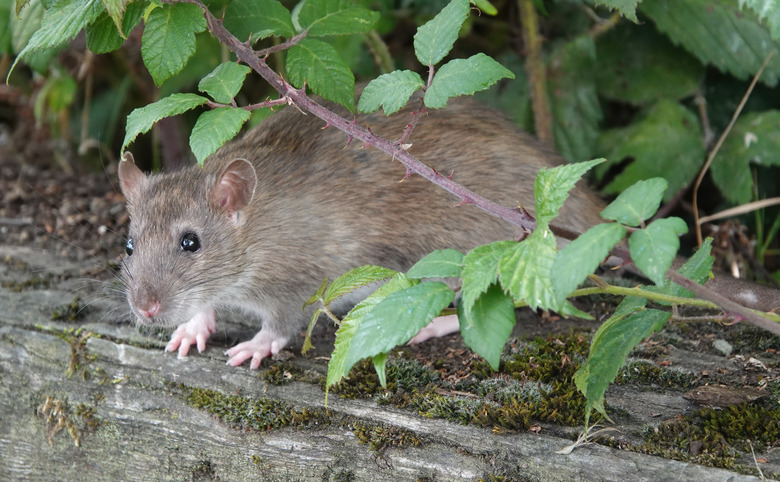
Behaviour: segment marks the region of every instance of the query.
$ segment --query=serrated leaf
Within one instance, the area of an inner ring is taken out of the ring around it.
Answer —
[[[470,7],[470,0],[451,0],[449,4],[445,7],[430,21],[419,27],[414,37],[414,47],[416,56],[419,62],[426,66],[436,65],[449,53],[458,37],[460,27],[468,16]]]
[[[675,217],[658,219],[649,224],[647,228],[634,232],[629,239],[629,245],[632,261],[647,277],[657,285],[661,285],[664,281],[665,274],[680,247],[679,236],[687,232],[687,226],[682,219]]]
[[[776,0],[739,0],[739,7],[744,10],[746,7],[751,9],[759,19],[766,22],[770,30],[771,35],[774,40],[780,39],[780,6]]]
[[[623,16],[635,23],[639,23],[636,14],[637,5],[643,0],[595,0],[596,6],[604,6],[612,10],[616,10]]]
[[[21,14],[8,16],[10,27],[12,32],[11,45],[14,53],[18,54],[26,47],[34,33],[40,29],[41,23],[45,12],[45,8],[40,0],[26,4]]]
[[[302,29],[308,30],[308,36],[320,36],[354,34],[368,32],[373,28],[379,18],[380,14],[353,3],[349,0],[305,0],[301,6],[298,15],[298,21]]]
[[[461,252],[453,249],[447,249],[443,250],[437,250],[424,257],[409,269],[407,273],[407,277],[412,279],[433,278],[459,277],[462,271],[462,264],[464,256]]]
[[[274,36],[292,37],[295,33],[289,10],[276,0],[233,0],[226,9],[223,24],[234,36],[243,41],[248,40],[252,43],[259,39]]]
[[[663,178],[653,178],[637,182],[625,190],[599,214],[605,219],[613,220],[628,226],[637,227],[656,213],[661,203],[664,193],[668,187],[668,182]]]
[[[780,166],[780,138],[777,134],[780,130],[780,111],[776,110],[761,112],[753,112],[744,114],[737,120],[710,167],[713,180],[725,197],[733,203],[742,204],[751,201],[753,197],[753,176],[751,170],[751,162],[760,166]]]
[[[581,35],[572,40],[561,44],[552,51],[552,57],[548,64],[548,82],[547,91],[550,98],[550,105],[554,121],[553,130],[556,146],[563,156],[571,163],[593,158],[600,129],[600,123],[603,116],[597,93],[594,64],[596,60],[596,51],[593,39],[587,35]]]
[[[101,0],[106,13],[111,19],[114,24],[116,29],[121,32],[122,28],[122,20],[127,4],[127,0]]]
[[[458,304],[463,304],[466,311],[472,310],[475,302],[497,279],[499,262],[504,252],[514,246],[517,242],[509,241],[499,241],[475,248],[464,256],[463,263],[461,298]]]
[[[535,210],[537,225],[544,228],[556,216],[568,197],[569,192],[589,169],[605,161],[605,159],[595,159],[593,160],[549,168],[540,169],[536,177],[534,185]]]
[[[623,22],[597,38],[597,55],[599,62],[599,68],[595,69],[596,79],[600,96],[638,106],[648,105],[662,98],[677,100],[694,95],[704,80],[705,68],[698,60],[684,50],[672,44],[668,37],[651,28],[640,28]]]
[[[237,134],[243,125],[250,118],[251,113],[245,109],[230,107],[220,107],[201,114],[193,127],[190,137],[190,146],[199,165],[203,165],[204,160]]]
[[[609,161],[594,171],[602,177],[610,166],[627,158],[635,159],[603,189],[607,193],[620,193],[639,180],[657,177],[665,177],[669,183],[669,189],[665,192],[664,200],[668,200],[689,184],[698,172],[705,158],[705,153],[701,140],[701,130],[699,120],[695,114],[676,102],[666,100],[662,100],[653,106],[637,121],[629,127],[607,131],[599,139],[599,150]]]
[[[501,79],[506,78],[514,79],[514,74],[487,55],[480,53],[466,59],[454,59],[443,65],[435,76],[431,85],[425,93],[424,102],[426,106],[433,108],[445,108],[448,98],[472,94],[478,91],[485,90]]]
[[[395,347],[408,341],[454,300],[455,293],[445,284],[437,281],[427,281],[396,292],[389,295],[366,314],[352,341],[352,345],[347,360],[347,366],[351,367],[361,359],[388,352]]]
[[[393,270],[379,266],[371,265],[365,265],[353,269],[335,279],[330,285],[325,293],[323,298],[326,305],[328,305],[340,297],[349,293],[359,288],[370,285],[394,276],[398,273]]]
[[[425,83],[418,73],[408,70],[403,70],[381,75],[367,84],[361,93],[358,105],[358,111],[364,113],[374,112],[383,106],[384,113],[389,116],[405,106],[414,92],[424,87]]]
[[[128,5],[122,16],[122,32],[118,31],[113,20],[104,12],[90,25],[86,26],[86,33],[87,47],[93,52],[98,54],[111,52],[121,47],[127,34],[139,23],[145,7],[145,4],[141,2],[135,2]]]
[[[517,301],[525,301],[531,309],[557,310],[560,305],[556,300],[551,281],[551,270],[557,254],[555,237],[549,229],[544,229],[537,226],[536,230],[525,240],[506,250],[499,261],[499,280],[502,287],[507,292]]]
[[[668,35],[673,42],[681,45],[698,58],[703,64],[710,64],[743,80],[753,76],[771,51],[778,49],[778,43],[772,39],[769,29],[762,25],[750,11],[742,11],[732,2],[714,2],[710,0],[687,0],[683,2],[676,0],[655,0],[642,2],[640,10],[654,21],[659,30]],[[776,54],[762,74],[761,80],[769,86],[775,86],[780,75],[780,58]]]
[[[226,62],[221,64],[199,82],[198,86],[198,90],[208,94],[216,101],[220,103],[227,104],[233,100],[242,86],[247,74],[252,70],[247,66],[231,62]]]
[[[301,88],[305,82],[314,92],[324,98],[345,106],[350,112],[354,112],[354,89],[355,81],[354,76],[346,63],[332,46],[322,41],[308,38],[288,49],[286,69],[291,82],[296,88]]]
[[[199,7],[193,4],[178,3],[171,5],[164,5],[153,10],[146,21],[142,39],[141,53],[145,65],[157,86],[180,71],[195,52],[196,44],[195,34],[206,29],[206,21]]]
[[[693,256],[684,263],[677,271],[684,276],[699,284],[704,284],[710,277],[713,265],[714,259],[710,254],[712,238],[706,238],[700,247]],[[644,290],[680,297],[686,297],[693,298],[694,294],[681,286],[666,279],[662,286],[643,286]],[[667,303],[659,302],[662,305]]]
[[[617,223],[595,225],[591,228],[560,250],[551,270],[552,276],[552,283],[558,303],[561,304],[571,292],[575,290],[586,278],[590,274],[594,272],[601,262],[605,260],[611,250],[626,235],[626,229]]]
[[[458,315],[462,337],[466,345],[488,362],[493,370],[499,370],[500,356],[516,322],[514,304],[511,298],[505,294],[497,284],[493,284],[476,300],[471,310],[465,311],[462,303],[458,303]]]
[[[628,315],[618,316],[614,315],[599,328],[594,336],[591,346],[589,357],[574,375],[574,380],[577,387],[586,398],[586,423],[592,409],[596,409],[606,417],[603,404],[605,392],[617,375],[618,371],[623,365],[627,356],[638,343],[654,332],[659,331],[670,317],[670,313],[654,310],[642,310]]]
[[[336,333],[336,338],[334,344],[334,349],[329,362],[326,380],[326,388],[337,384],[342,378],[346,377],[354,362],[350,363],[348,361],[354,338],[361,324],[368,313],[383,300],[392,293],[413,286],[414,282],[410,281],[401,273],[397,273],[392,279],[380,287],[353,308],[342,321]]]
[[[180,114],[194,108],[207,103],[208,99],[199,95],[186,93],[188,94],[173,94],[158,101],[141,108],[136,109],[128,115],[126,125],[126,133],[121,150],[123,153],[125,149],[139,134],[147,132],[154,124],[162,118]]]
[[[40,27],[32,36],[14,63],[32,53],[57,48],[73,38],[88,25],[92,23],[104,9],[99,0],[61,0],[52,5],[43,15]]]

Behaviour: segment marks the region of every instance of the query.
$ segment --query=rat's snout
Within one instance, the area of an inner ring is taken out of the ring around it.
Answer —
[[[138,314],[146,321],[150,320],[160,315],[161,311],[161,304],[158,296],[150,292],[139,292],[134,296],[130,296],[130,303],[135,309]]]

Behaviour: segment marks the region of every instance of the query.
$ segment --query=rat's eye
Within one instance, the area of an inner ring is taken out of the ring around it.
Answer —
[[[134,245],[133,240],[132,238],[128,238],[126,245],[126,252],[128,256],[132,256],[134,249]]]
[[[200,248],[200,241],[197,235],[191,232],[186,232],[182,237],[180,243],[180,249],[184,251],[191,252],[197,252]]]

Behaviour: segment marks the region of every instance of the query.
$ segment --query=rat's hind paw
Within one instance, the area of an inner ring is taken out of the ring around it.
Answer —
[[[216,331],[215,312],[213,308],[208,308],[197,314],[189,321],[178,326],[171,336],[170,340],[166,346],[165,350],[171,352],[178,350],[178,357],[182,358],[188,355],[191,345],[196,344],[198,351],[202,353],[205,349],[207,339]]]
[[[434,318],[428,325],[423,328],[413,337],[407,343],[411,345],[421,343],[430,339],[440,337],[459,331],[459,321],[457,315],[448,315]]]
[[[239,344],[228,350],[224,353],[229,357],[227,364],[233,366],[238,366],[251,357],[250,369],[258,369],[262,360],[267,357],[275,355],[283,348],[285,347],[288,341],[288,337],[283,337],[262,328],[253,339]]]

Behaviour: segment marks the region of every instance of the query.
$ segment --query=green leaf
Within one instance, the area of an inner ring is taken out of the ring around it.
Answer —
[[[193,4],[178,3],[171,5],[164,5],[153,10],[147,19],[142,38],[142,45],[141,52],[144,63],[157,86],[161,85],[164,81],[182,70],[196,49],[196,43],[195,34],[206,29],[206,22],[202,12],[199,7]]]
[[[423,79],[415,72],[408,70],[403,70],[381,75],[367,84],[361,93],[358,105],[358,111],[364,113],[374,112],[383,106],[385,114],[389,116],[404,107],[413,93],[426,85]]]
[[[557,255],[555,237],[549,229],[544,229],[537,226],[536,230],[525,240],[506,250],[499,261],[499,279],[502,287],[507,292],[517,301],[524,300],[531,309],[557,310],[560,306],[553,291],[551,279],[551,270]]]
[[[737,120],[710,167],[713,180],[725,197],[733,203],[742,204],[751,201],[753,197],[753,177],[751,171],[751,163],[761,166],[780,166],[780,138],[777,134],[780,130],[780,111],[776,110],[761,112],[753,112],[744,114]]]
[[[140,134],[147,132],[156,122],[165,117],[173,116],[207,103],[209,99],[195,94],[173,94],[156,102],[141,108],[136,109],[127,116],[126,133],[122,147],[122,152]]]
[[[387,353],[381,353],[373,357],[372,361],[379,380],[382,387],[386,387],[386,369]]]
[[[249,67],[232,62],[226,62],[221,64],[199,82],[198,86],[198,90],[206,93],[212,97],[216,102],[227,104],[233,100],[239,91],[247,75],[251,70]]]
[[[493,284],[476,301],[470,311],[464,311],[462,302],[458,304],[458,316],[460,324],[460,329],[464,342],[476,353],[483,357],[490,365],[493,370],[499,370],[500,356],[516,322],[514,304],[511,298],[505,294],[497,284]]]
[[[604,6],[612,10],[616,10],[623,16],[635,23],[639,23],[636,14],[637,5],[643,0],[595,0],[596,6]]]
[[[128,5],[122,16],[122,30],[121,34],[117,29],[113,19],[109,17],[107,13],[101,13],[95,21],[86,27],[86,33],[87,47],[93,52],[98,54],[111,52],[121,47],[124,43],[124,39],[140,21],[145,7],[144,2],[135,2]]]
[[[658,219],[649,224],[647,228],[634,232],[629,239],[629,247],[633,263],[651,280],[657,285],[661,285],[664,281],[664,277],[679,249],[679,235],[687,233],[687,226],[682,219],[675,217]]]
[[[353,269],[335,279],[328,288],[323,297],[325,304],[330,304],[338,298],[351,292],[359,288],[370,285],[394,276],[398,273],[393,270],[379,266],[371,265],[365,265]]]
[[[619,224],[609,223],[594,226],[560,250],[551,270],[552,276],[552,283],[558,303],[562,304],[566,297],[582,283],[588,275],[593,273],[601,262],[605,260],[611,250],[626,235],[626,229]]]
[[[684,50],[673,45],[669,39],[652,28],[646,27],[639,28],[624,22],[597,38],[597,55],[600,67],[595,72],[599,94],[604,97],[634,105],[648,105],[662,98],[677,100],[691,96],[699,89],[704,78],[705,68],[699,61]]]
[[[475,248],[464,256],[463,263],[461,299],[459,303],[463,305],[466,311],[471,311],[476,301],[497,279],[499,262],[504,252],[514,247],[517,243],[512,241],[499,241]]]
[[[599,140],[599,152],[610,161],[596,168],[597,176],[602,176],[610,166],[627,158],[635,159],[604,188],[605,193],[620,193],[639,180],[656,177],[665,177],[669,182],[669,189],[665,192],[664,200],[668,200],[689,184],[698,172],[705,157],[699,120],[695,114],[676,102],[663,99],[648,110],[641,118],[629,127],[611,130],[604,133]]]
[[[111,19],[118,31],[121,31],[123,27],[123,18],[127,5],[127,0],[101,0],[106,13]]]
[[[445,284],[437,281],[427,281],[390,294],[370,311],[366,315],[355,334],[347,361],[349,368],[361,359],[388,352],[395,347],[408,341],[454,300],[455,293]]]
[[[762,25],[750,11],[742,11],[732,2],[714,2],[710,0],[655,0],[643,2],[640,7],[641,11],[652,19],[660,31],[668,35],[675,44],[680,44],[705,64],[711,64],[722,70],[730,73],[741,80],[754,76],[770,52],[778,49],[778,43],[772,39],[769,29]],[[775,55],[763,73],[761,80],[769,86],[775,86],[780,75],[780,56]]]
[[[198,164],[202,166],[205,159],[213,153],[226,142],[234,137],[249,118],[251,113],[245,109],[230,107],[220,107],[201,114],[193,127],[190,137],[190,146],[197,160]]]
[[[414,282],[410,281],[401,273],[397,273],[392,279],[380,287],[353,308],[343,320],[336,333],[336,338],[334,344],[334,349],[328,364],[328,371],[326,379],[326,388],[337,384],[342,378],[346,377],[349,371],[355,362],[347,360],[351,352],[354,338],[366,315],[374,309],[380,302],[393,293],[413,286]]]
[[[466,59],[454,59],[443,65],[435,76],[431,85],[425,93],[424,101],[426,106],[433,108],[445,108],[448,98],[464,95],[469,95],[479,91],[485,90],[502,78],[514,79],[514,74],[487,55],[480,53]]]
[[[561,44],[552,52],[551,59],[548,63],[548,84],[547,89],[554,121],[553,132],[557,148],[569,162],[577,162],[594,158],[595,149],[600,130],[600,123],[603,116],[597,93],[594,65],[596,61],[596,51],[593,39],[586,35],[582,35],[570,41]]]
[[[419,27],[414,37],[414,48],[417,59],[425,66],[436,65],[449,53],[458,37],[459,29],[468,16],[470,8],[470,0],[451,0],[449,4],[445,7],[430,21]]]
[[[289,10],[282,5],[278,0],[233,0],[226,9],[223,24],[235,36],[240,40],[244,41],[248,40],[252,43],[259,39],[274,36],[292,37],[295,33]]]
[[[495,88],[476,93],[475,98],[487,105],[503,112],[520,128],[533,133],[534,125],[530,99],[530,88],[527,74],[524,67],[524,63],[514,52],[504,52],[496,57],[499,62],[511,70],[516,77],[512,82],[499,83]]]
[[[604,395],[609,385],[615,378],[619,370],[623,365],[627,356],[638,343],[654,332],[659,331],[670,317],[670,313],[654,310],[644,310],[635,312],[638,307],[634,299],[626,298],[621,305],[626,304],[632,306],[621,309],[632,314],[614,315],[600,326],[591,342],[590,354],[587,360],[575,373],[574,380],[577,387],[586,398],[586,423],[592,409],[596,409],[606,417],[604,406]]]
[[[464,256],[461,252],[453,249],[446,249],[444,250],[437,250],[425,256],[408,270],[407,277],[413,279],[434,278],[460,277],[462,270],[462,264]]]
[[[476,7],[482,12],[488,15],[493,16],[497,15],[498,11],[494,5],[487,0],[474,0],[473,2]]]
[[[32,35],[28,43],[20,53],[14,64],[21,59],[33,53],[56,48],[64,44],[73,38],[88,25],[95,21],[103,9],[102,5],[99,0],[60,0],[51,6],[43,15],[40,28]]]
[[[706,238],[701,246],[692,257],[685,262],[677,271],[684,276],[699,284],[704,284],[710,277],[713,265],[714,259],[710,254],[712,238]],[[663,286],[644,286],[642,289],[649,291],[680,297],[684,297],[693,298],[694,294],[681,286],[666,279]],[[659,302],[662,305],[667,303]]]
[[[661,203],[664,193],[668,187],[668,182],[663,178],[654,178],[636,182],[625,190],[600,213],[601,217],[610,220],[614,220],[628,226],[637,227],[656,213]]]
[[[780,39],[780,9],[776,0],[769,1],[765,0],[739,0],[739,5],[741,9],[749,8],[754,12],[756,16],[767,24],[770,30],[772,38],[776,40]]]
[[[332,46],[320,40],[306,39],[288,50],[286,69],[291,82],[296,88],[301,88],[305,82],[317,94],[324,98],[345,106],[350,112],[354,111],[354,90],[355,81],[354,76],[346,63]]]
[[[354,34],[368,32],[373,28],[379,18],[380,14],[353,3],[349,0],[304,0],[298,13],[298,22],[303,29],[308,31],[308,36],[320,36]]]
[[[543,168],[538,171],[534,186],[535,210],[537,225],[544,228],[556,216],[568,197],[569,192],[589,169],[605,161],[603,158],[594,160],[559,166],[554,168]]]

